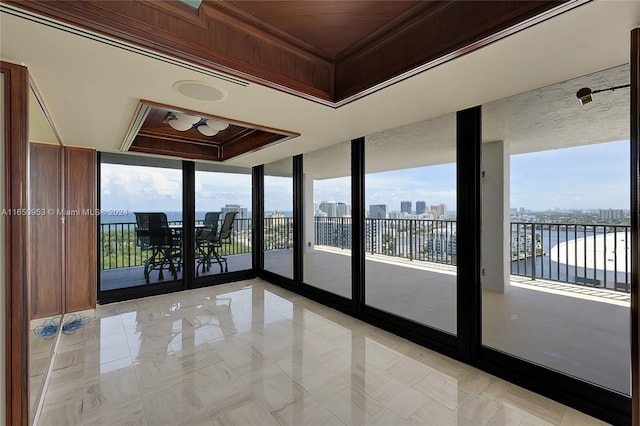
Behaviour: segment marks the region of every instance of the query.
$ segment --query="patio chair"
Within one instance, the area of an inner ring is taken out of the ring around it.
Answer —
[[[180,245],[168,224],[166,213],[134,213],[136,217],[136,237],[138,245],[143,249],[151,252],[149,258],[145,261],[144,268],[144,277],[148,285],[150,282],[150,275],[153,270],[159,270],[158,280],[164,280],[163,270],[166,269],[170,272],[174,280],[177,280],[177,273],[176,262],[179,269],[180,249]]]
[[[198,270],[202,265],[202,272],[208,272],[213,261],[217,262],[220,267],[220,273],[228,271],[227,259],[220,254],[223,244],[230,244],[233,225],[237,212],[230,212],[225,215],[224,220],[219,233],[207,230],[207,227],[203,228],[199,240],[199,251],[200,255],[196,269],[196,274],[198,277]]]

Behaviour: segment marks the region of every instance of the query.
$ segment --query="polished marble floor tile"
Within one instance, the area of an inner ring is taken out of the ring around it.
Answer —
[[[224,285],[112,304],[98,307],[91,322],[73,334],[62,335],[39,422],[41,426],[96,425],[202,425],[225,426],[267,425],[293,426],[308,425],[418,425],[422,426],[509,425],[602,425],[599,421],[552,401],[280,288],[256,279]]]

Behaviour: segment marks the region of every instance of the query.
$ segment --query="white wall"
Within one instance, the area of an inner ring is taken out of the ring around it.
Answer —
[[[501,293],[509,293],[510,283],[510,249],[511,245],[510,224],[510,166],[509,147],[505,141],[484,143],[482,157],[482,168],[484,175],[481,189],[482,203],[481,260],[483,273],[481,280],[483,289]]]
[[[314,201],[313,196],[314,182],[313,177],[306,173],[304,175],[304,209],[305,213],[304,228],[304,237],[305,251],[313,251],[315,243],[314,226],[314,220],[313,216],[314,212]]]
[[[5,217],[0,215],[0,318],[6,318],[5,313],[5,291],[6,287],[5,272]],[[5,389],[6,385],[5,368],[6,363],[5,354],[6,349],[5,344],[5,328],[3,325],[0,329],[0,422],[4,422],[6,415],[6,409],[4,401],[6,401]],[[1,118],[5,117],[4,104],[4,85],[5,81],[4,74],[0,74],[0,136],[2,139],[0,146],[0,164],[4,164],[4,148],[5,144],[4,135],[4,120]],[[0,211],[5,208],[5,184],[4,173],[0,173]]]

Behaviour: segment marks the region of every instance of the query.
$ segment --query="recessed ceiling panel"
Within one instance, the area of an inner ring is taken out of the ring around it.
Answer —
[[[270,128],[255,124],[242,122],[224,117],[221,117],[142,100],[137,108],[121,150],[179,157],[187,159],[194,159],[214,161],[222,161],[290,139],[300,135],[294,132]]]

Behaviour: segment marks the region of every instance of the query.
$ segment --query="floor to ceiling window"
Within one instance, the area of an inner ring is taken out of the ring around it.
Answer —
[[[580,88],[604,89],[628,83],[629,66],[620,66],[483,105],[482,259],[482,341],[483,345],[579,379],[626,395],[630,394],[630,227],[629,88],[593,94],[593,101],[582,106],[575,95]]]
[[[195,278],[252,269],[252,223],[250,210],[252,193],[251,169],[248,169],[202,163],[196,163],[195,168]]]
[[[365,268],[365,304],[381,310],[453,334],[457,332],[457,313],[456,208],[456,121],[455,113],[367,136],[365,147],[365,224],[364,247],[366,255]]]
[[[352,233],[351,188],[351,143],[347,142],[304,155],[304,188],[306,196],[305,213],[304,283],[346,298],[351,298],[351,267]]]
[[[181,283],[183,279],[182,215],[182,165],[180,161],[108,154],[102,154],[100,168],[100,214],[99,250],[100,292],[151,285],[157,286],[169,283]]]
[[[293,163],[291,158],[264,165],[264,269],[268,271],[289,279],[293,279],[293,257],[294,253],[293,234]]]

